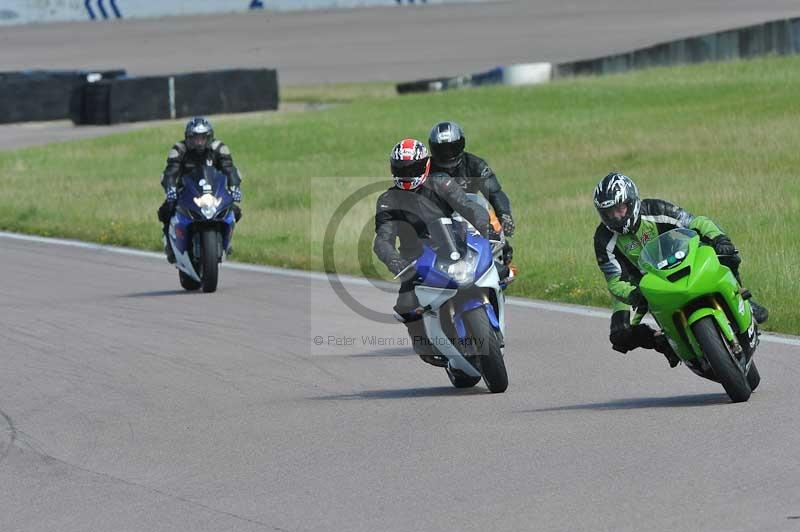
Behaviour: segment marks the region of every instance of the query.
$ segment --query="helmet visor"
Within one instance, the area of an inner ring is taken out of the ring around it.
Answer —
[[[396,161],[392,163],[391,168],[393,177],[397,178],[404,181],[410,181],[415,178],[423,176],[427,172],[428,157],[417,161]]]
[[[186,140],[189,147],[191,149],[200,151],[205,149],[208,145],[210,135],[207,133],[196,133],[188,136]]]
[[[606,208],[600,208],[598,209],[602,222],[608,227],[612,229],[620,229],[624,226],[630,215],[631,211],[631,207],[626,201]]]
[[[463,152],[463,144],[459,142],[449,142],[451,143],[433,144],[430,146],[432,155],[435,163],[443,165],[456,165],[459,161],[460,156]]]

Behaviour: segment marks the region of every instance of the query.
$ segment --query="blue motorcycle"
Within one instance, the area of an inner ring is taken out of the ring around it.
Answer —
[[[168,237],[175,256],[181,286],[187,290],[196,290],[202,288],[203,292],[213,292],[217,289],[219,264],[225,257],[229,249],[235,224],[232,196],[228,193],[226,176],[211,166],[205,166],[182,178],[182,188],[179,194],[175,212],[169,223]]]
[[[415,293],[421,306],[416,312],[421,313],[427,337],[437,356],[446,359],[445,369],[452,384],[458,388],[473,387],[483,378],[491,393],[505,392],[509,383],[504,358],[505,316],[504,307],[505,299],[494,260],[502,253],[503,241],[491,241],[481,236],[475,228],[456,213],[452,218],[442,218],[429,225],[430,238],[423,246],[423,253],[408,267],[395,277],[405,279],[416,277]],[[470,194],[471,199],[483,204],[485,199]]]

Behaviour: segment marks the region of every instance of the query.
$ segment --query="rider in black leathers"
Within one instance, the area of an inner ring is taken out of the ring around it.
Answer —
[[[165,191],[165,199],[158,211],[158,218],[164,225],[163,230],[166,239],[169,222],[174,213],[182,176],[192,173],[196,168],[208,165],[213,166],[228,178],[228,189],[236,203],[241,202],[241,177],[237,168],[233,162],[230,150],[224,143],[214,138],[213,128],[207,119],[200,117],[194,117],[186,124],[184,140],[176,142],[168,153],[167,164],[162,176],[161,183]],[[171,246],[166,242],[165,249],[169,263],[175,261]],[[234,214],[237,222],[241,217],[241,209],[234,203]]]
[[[445,174],[429,174],[430,165],[426,147],[415,139],[405,139],[394,147],[390,156],[391,170],[396,184],[378,197],[376,209],[374,252],[393,274],[398,274],[422,253],[422,240],[428,237],[428,228],[430,223],[441,218],[449,218],[456,210],[484,236],[490,235],[489,213],[478,204],[468,199],[462,187],[452,178]],[[431,348],[425,340],[424,325],[418,312],[419,302],[414,291],[415,281],[412,279],[401,284],[395,309],[396,317],[406,325],[416,353],[427,362],[442,366],[441,361],[432,355]],[[396,240],[400,241],[398,251]]]
[[[443,172],[451,176],[469,193],[482,193],[492,207],[503,228],[506,237],[513,236],[516,226],[512,215],[510,201],[507,195],[502,189],[495,173],[484,159],[464,150],[465,146],[465,134],[457,122],[445,121],[434,125],[430,132],[428,140],[431,154],[431,173]],[[503,263],[506,267],[498,267],[501,279],[513,278],[516,268],[512,265],[513,249],[507,239],[503,252]]]

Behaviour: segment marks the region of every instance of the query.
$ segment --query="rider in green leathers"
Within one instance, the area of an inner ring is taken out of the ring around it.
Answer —
[[[654,349],[664,354],[673,368],[680,360],[670,347],[663,335],[645,324],[631,325],[630,306],[635,307],[640,315],[646,312],[646,303],[637,285],[642,275],[637,266],[641,250],[647,242],[669,230],[679,227],[695,230],[704,242],[713,246],[722,263],[730,268],[741,285],[741,280],[738,269],[741,262],[738,252],[728,236],[709,218],[704,216],[695,216],[674,204],[660,199],[640,199],[637,187],[630,178],[614,171],[602,179],[594,190],[594,203],[601,219],[594,236],[594,245],[597,262],[606,279],[609,291],[613,298],[613,311],[610,330],[610,340],[614,349],[623,353],[638,347]],[[750,299],[754,319],[759,323],[766,321],[768,314],[767,309]]]

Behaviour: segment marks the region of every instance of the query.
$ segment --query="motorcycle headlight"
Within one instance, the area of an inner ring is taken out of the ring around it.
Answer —
[[[439,269],[445,273],[460,285],[468,284],[473,281],[474,275],[478,260],[478,255],[473,249],[468,249],[465,257],[461,260],[448,264],[441,264]]]
[[[202,196],[194,199],[195,204],[200,208],[202,214],[208,219],[212,219],[216,213],[221,202],[221,198],[217,198],[211,194],[205,194]]]

